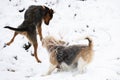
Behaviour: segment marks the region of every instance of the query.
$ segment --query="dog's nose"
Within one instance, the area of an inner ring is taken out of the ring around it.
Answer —
[[[49,25],[49,22],[46,22],[48,23],[44,23],[47,25]]]

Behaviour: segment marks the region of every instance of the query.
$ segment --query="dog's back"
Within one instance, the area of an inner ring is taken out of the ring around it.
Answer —
[[[89,45],[74,45],[66,47],[64,46],[58,46],[56,50],[56,55],[57,53],[56,57],[59,63],[62,64],[60,63],[64,62],[68,65],[71,65],[72,63],[75,59],[78,54],[81,55],[80,52],[84,50],[91,50],[93,46],[93,43],[91,38],[87,37],[84,39],[87,39],[89,43],[87,44]]]
[[[26,21],[29,21],[33,23],[34,21],[35,24],[38,23],[39,20],[40,22],[45,12],[43,10],[42,6],[37,6],[33,5],[31,6],[27,9],[25,13],[24,18]]]
[[[21,32],[26,31],[30,31],[35,30],[38,23],[41,24],[42,22],[43,17],[44,17],[48,12],[51,18],[53,17],[53,10],[48,8],[49,7],[44,6],[45,8],[44,10],[43,6],[39,6],[33,5],[31,6],[25,11],[24,20],[22,24],[17,27],[19,28],[15,28],[10,26],[6,26],[3,28],[8,28],[8,29]],[[47,24],[50,22],[46,23]]]
[[[74,45],[72,46],[67,47],[61,46],[60,45],[57,49],[57,53],[56,57],[59,63],[65,62],[67,65],[71,65],[74,60],[79,53],[82,48],[83,47],[85,46]]]

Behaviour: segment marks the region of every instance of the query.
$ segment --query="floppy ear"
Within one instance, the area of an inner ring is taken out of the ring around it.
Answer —
[[[48,11],[52,14],[56,13],[54,12],[53,9],[51,9]]]
[[[46,13],[49,11],[48,7],[47,7],[43,5],[44,6],[40,6],[39,13],[40,14],[43,16],[47,14]]]
[[[59,43],[63,45],[67,42],[59,40]]]

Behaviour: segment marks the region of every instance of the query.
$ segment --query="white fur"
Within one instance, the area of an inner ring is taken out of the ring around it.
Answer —
[[[77,67],[78,71],[73,74],[73,76],[80,75],[78,74],[82,74],[86,71],[86,67],[87,63],[81,58],[79,58]]]
[[[86,68],[87,62],[85,61],[81,58],[79,58],[78,62],[78,66],[77,67],[79,71],[79,73],[84,73]]]
[[[62,62],[60,66],[60,70],[58,71],[70,71],[71,70],[72,71],[77,67],[76,64],[67,65],[66,63]]]

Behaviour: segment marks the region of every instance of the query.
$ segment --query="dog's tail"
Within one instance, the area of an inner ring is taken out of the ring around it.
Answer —
[[[87,39],[89,42],[89,47],[91,47],[92,49],[93,45],[93,42],[91,38],[89,37],[84,38]]]
[[[3,27],[6,28],[7,28],[14,31],[21,32],[28,31],[24,28],[15,28],[8,26]]]

